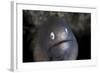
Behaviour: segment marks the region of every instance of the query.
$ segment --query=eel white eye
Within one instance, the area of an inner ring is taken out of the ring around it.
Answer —
[[[52,32],[50,33],[50,37],[53,41],[55,39],[55,35],[54,32]]]

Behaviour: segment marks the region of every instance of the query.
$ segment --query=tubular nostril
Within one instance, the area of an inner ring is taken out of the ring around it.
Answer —
[[[69,29],[65,28],[65,31],[68,35],[68,30]]]

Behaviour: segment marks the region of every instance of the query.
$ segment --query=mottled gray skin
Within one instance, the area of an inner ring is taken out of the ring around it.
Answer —
[[[78,45],[75,37],[73,33],[68,25],[63,18],[58,17],[54,16],[56,17],[49,17],[47,21],[43,23],[42,27],[41,25],[38,32],[38,36],[39,42],[38,42],[40,49],[41,50],[43,54],[42,55],[44,56],[43,60],[52,61],[56,61],[60,60],[58,61],[65,60],[75,60],[77,58],[78,50]],[[43,59],[41,58],[42,59],[38,59],[35,61],[39,61]]]

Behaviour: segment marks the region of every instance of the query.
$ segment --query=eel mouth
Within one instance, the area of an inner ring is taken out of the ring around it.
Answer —
[[[65,43],[73,41],[71,40],[64,40],[62,41],[61,41],[53,45],[49,48],[48,47],[49,59],[51,61],[52,61],[54,56],[55,58],[55,60],[64,60],[64,56],[60,55],[62,54],[56,55],[53,56],[52,53],[53,55],[52,50],[53,48],[54,50],[54,48],[59,46]],[[57,51],[53,52],[56,54],[57,54]],[[67,53],[67,57],[68,55],[69,57],[68,52],[65,52]],[[64,47],[60,48],[63,49],[63,48]],[[66,47],[65,46],[65,48],[66,48]]]
[[[62,40],[64,41],[59,41],[61,42],[56,43],[49,48],[47,49],[50,49],[63,43],[73,41],[71,40]]]

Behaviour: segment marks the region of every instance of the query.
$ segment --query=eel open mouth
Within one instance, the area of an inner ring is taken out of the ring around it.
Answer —
[[[73,43],[72,42],[74,41],[72,40],[64,40],[62,41],[61,41],[55,44],[49,48],[48,49],[49,56],[49,60],[62,60],[67,59],[65,60],[69,59],[70,55],[70,54],[72,47],[70,44],[71,43],[72,45]],[[71,49],[70,50],[70,48],[71,48]]]

